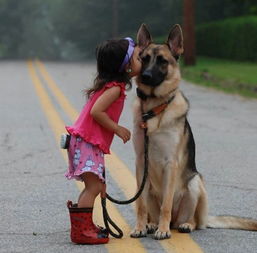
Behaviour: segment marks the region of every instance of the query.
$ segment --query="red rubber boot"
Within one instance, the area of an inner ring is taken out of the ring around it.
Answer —
[[[79,208],[78,209],[77,204],[72,204],[72,202],[68,200],[67,205],[68,209],[69,209],[71,225],[71,231],[70,235],[72,243],[83,244],[103,244],[108,243],[109,239],[108,236],[108,232],[104,229],[95,225],[92,220],[92,216],[93,208]]]

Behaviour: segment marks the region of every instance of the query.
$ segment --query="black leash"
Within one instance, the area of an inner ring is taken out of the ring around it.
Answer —
[[[149,138],[147,135],[147,121],[152,118],[164,111],[168,105],[172,102],[175,97],[175,95],[171,96],[166,102],[160,105],[145,113],[144,114],[142,109],[142,121],[141,126],[144,130],[144,173],[141,185],[138,191],[135,195],[135,196],[128,200],[123,201],[114,199],[109,195],[106,192],[106,197],[102,198],[101,203],[102,203],[103,217],[105,226],[108,231],[113,237],[118,238],[122,238],[123,234],[122,230],[113,222],[108,213],[106,205],[106,198],[115,203],[124,205],[127,204],[134,202],[141,194],[144,188],[148,174],[148,150]],[[110,224],[118,233],[119,234],[115,234],[111,229],[109,225]],[[138,94],[140,94],[139,89],[138,90]]]
[[[135,196],[128,200],[123,201],[119,200],[117,200],[113,198],[109,195],[106,192],[106,197],[111,201],[114,203],[118,204],[123,205],[129,204],[135,201],[141,194],[144,188],[148,174],[148,146],[149,138],[147,135],[147,128],[145,128],[144,131],[144,172],[142,182],[140,187],[138,191],[135,195]]]
[[[106,198],[113,202],[117,204],[123,204],[121,205],[129,204],[135,201],[141,194],[144,188],[148,174],[148,148],[149,138],[147,135],[147,128],[144,128],[144,173],[141,185],[138,191],[135,195],[135,196],[128,200],[123,201],[114,199],[109,195],[106,192],[106,197],[105,197],[101,199],[103,215],[104,223],[106,228],[111,235],[116,238],[122,238],[123,234],[122,230],[113,222],[108,213],[106,205]],[[109,225],[110,224],[118,233],[119,234],[114,233],[111,229]]]
[[[108,213],[106,205],[106,198],[101,198],[101,200],[103,216],[104,223],[107,230],[113,237],[117,238],[121,238],[123,237],[123,233],[121,229],[113,222]],[[109,225],[110,224],[118,233],[119,234],[114,233],[111,229]]]

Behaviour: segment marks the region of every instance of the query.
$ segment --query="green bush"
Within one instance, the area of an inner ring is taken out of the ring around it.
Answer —
[[[200,55],[213,57],[220,58],[224,58],[243,61],[257,61],[257,16],[246,16],[244,17],[232,18],[210,23],[204,24],[197,26],[196,30],[197,50],[197,54]]]

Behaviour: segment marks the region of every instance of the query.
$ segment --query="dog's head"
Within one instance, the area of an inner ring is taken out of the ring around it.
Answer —
[[[149,92],[157,96],[163,96],[172,90],[177,88],[180,80],[180,73],[177,61],[178,57],[183,53],[183,39],[181,27],[178,25],[174,25],[171,30],[169,34],[168,38],[165,44],[153,44],[151,36],[145,24],[142,24],[138,31],[137,36],[137,41],[138,45],[142,50],[140,55],[142,62],[142,67],[140,75],[137,78],[137,84],[145,93],[149,95]]]

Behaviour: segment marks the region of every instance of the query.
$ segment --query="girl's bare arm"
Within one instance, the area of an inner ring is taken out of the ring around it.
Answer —
[[[114,132],[116,134],[121,138],[122,138],[124,143],[128,141],[130,138],[130,131],[125,128],[119,125],[110,118],[106,112],[105,112],[110,105],[117,99],[119,98],[120,94],[120,87],[116,86],[113,87],[108,89],[97,99],[90,112],[91,116],[101,125],[105,128],[109,130]]]

